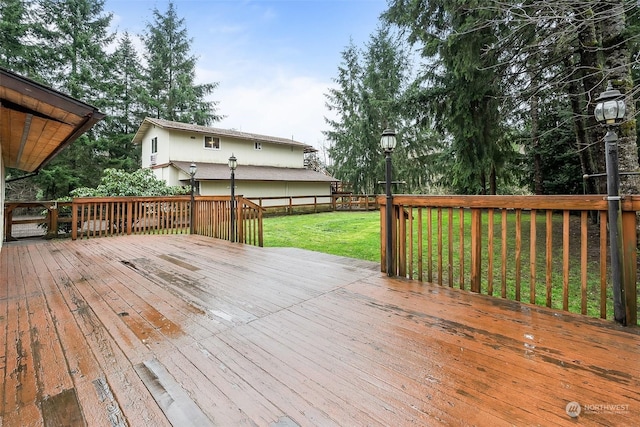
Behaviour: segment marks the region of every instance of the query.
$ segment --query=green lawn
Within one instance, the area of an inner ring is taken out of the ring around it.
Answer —
[[[264,245],[271,247],[294,247],[354,258],[378,262],[380,261],[380,225],[379,212],[373,211],[371,212],[332,212],[315,214],[272,217],[264,218]]]

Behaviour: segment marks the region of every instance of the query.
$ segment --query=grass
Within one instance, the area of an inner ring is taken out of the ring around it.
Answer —
[[[380,228],[379,211],[371,212],[332,212],[304,215],[296,215],[264,218],[264,245],[272,247],[293,247],[311,250],[336,255],[378,262],[380,261]]]

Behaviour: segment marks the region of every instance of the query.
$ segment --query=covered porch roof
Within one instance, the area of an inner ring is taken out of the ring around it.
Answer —
[[[5,167],[14,168],[29,172],[33,172],[40,169],[64,148],[88,130],[105,116],[94,107],[5,69],[0,68],[0,143]]]

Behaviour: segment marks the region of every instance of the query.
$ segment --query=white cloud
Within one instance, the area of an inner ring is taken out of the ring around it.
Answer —
[[[283,72],[231,85],[227,84],[223,80],[214,95],[215,99],[220,101],[220,113],[228,117],[214,126],[280,137],[289,138],[321,148],[324,138],[321,131],[325,129],[324,118],[325,114],[325,94],[329,84],[310,77],[289,75]]]

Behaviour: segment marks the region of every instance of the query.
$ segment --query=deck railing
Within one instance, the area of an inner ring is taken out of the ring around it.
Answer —
[[[231,240],[231,198],[227,196],[200,196],[195,198],[195,219],[194,230],[196,234],[227,240]],[[249,200],[242,197],[236,197],[236,216],[235,235],[236,241],[263,247],[263,215],[264,209]]]
[[[70,215],[71,209],[71,202],[46,201],[21,201],[15,202],[5,202],[4,229],[4,241],[11,241],[18,240],[18,238],[43,236],[51,238],[67,233],[71,226],[71,219]]]
[[[603,318],[612,318],[612,287],[610,283],[607,229],[607,202],[604,196],[418,196],[400,195],[393,198],[393,274],[432,283]],[[640,196],[626,196],[622,203],[623,273],[622,287],[624,291],[627,324],[637,324],[637,288],[636,217],[640,207]],[[385,226],[386,198],[380,195],[377,200],[381,207],[381,271],[386,272],[386,230]]]
[[[76,239],[135,234],[185,234],[191,231],[191,200],[189,196],[173,196],[169,197],[116,197],[94,198],[75,198],[72,203],[71,238]],[[194,203],[194,233],[229,240],[231,227],[230,209],[231,203],[229,196],[196,196]],[[262,229],[262,208],[241,197],[236,197],[237,210],[236,233],[238,242],[263,246]]]

